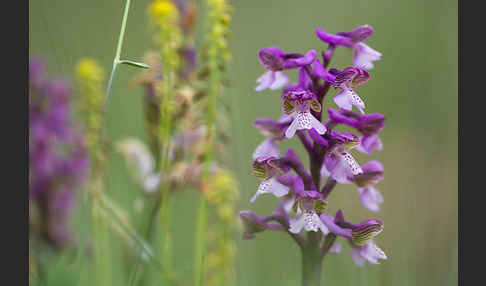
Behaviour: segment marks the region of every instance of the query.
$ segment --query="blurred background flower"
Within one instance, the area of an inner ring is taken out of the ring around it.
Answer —
[[[29,216],[31,231],[57,249],[63,248],[72,242],[71,230],[68,226],[69,217],[74,203],[75,193],[88,173],[89,163],[88,152],[84,145],[82,136],[77,127],[72,120],[71,95],[71,86],[63,79],[46,79],[45,62],[39,59],[31,59],[29,66],[30,90],[29,95],[29,194],[31,211]]]

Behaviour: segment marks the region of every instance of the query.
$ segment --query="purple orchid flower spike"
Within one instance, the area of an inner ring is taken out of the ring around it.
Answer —
[[[345,32],[341,32],[334,35],[327,32],[321,29],[316,29],[316,35],[323,41],[331,45],[338,46],[343,46],[347,47],[351,49],[356,53],[354,53],[353,62],[354,66],[363,68],[368,70],[374,67],[373,61],[380,60],[382,54],[373,49],[363,42],[373,33],[373,28],[368,25],[362,25],[351,31]]]
[[[343,239],[352,246],[351,257],[356,264],[362,266],[366,261],[377,264],[380,259],[387,259],[384,253],[376,244],[373,238],[383,231],[383,221],[376,219],[367,219],[356,225],[345,220],[342,211],[338,211],[334,217],[326,213],[327,199],[337,184],[356,184],[363,206],[376,213],[384,199],[375,186],[384,176],[384,168],[379,161],[369,161],[361,166],[350,153],[353,148],[370,155],[374,149],[381,150],[383,145],[378,134],[384,127],[385,117],[380,113],[364,114],[365,102],[356,94],[355,89],[370,79],[368,69],[373,68],[373,62],[382,56],[363,43],[374,32],[370,26],[361,26],[351,31],[333,34],[317,29],[317,36],[330,45],[325,50],[319,51],[323,61],[317,59],[315,50],[309,50],[305,55],[298,53],[284,53],[279,47],[270,47],[259,50],[259,59],[267,71],[258,80],[257,90],[283,88],[281,99],[283,115],[278,121],[268,118],[258,118],[254,124],[266,138],[253,152],[253,173],[263,180],[251,202],[263,193],[271,193],[281,200],[270,216],[260,217],[248,211],[239,213],[244,227],[243,239],[253,238],[257,232],[270,229],[286,232],[299,246],[302,256],[302,285],[319,285],[323,258],[330,253],[340,253],[343,247],[337,239]],[[355,51],[353,66],[342,69],[329,66],[337,46],[343,46]],[[291,147],[283,157],[276,143],[296,136],[310,159],[308,169]],[[338,110],[327,108],[326,96],[333,87],[338,91],[333,100],[339,106]],[[297,69],[298,82],[290,84],[284,72],[289,69]],[[339,127],[352,128],[352,132],[338,131]],[[323,118],[327,109],[328,119]],[[359,110],[353,111],[353,106]]]
[[[305,89],[299,85],[297,85],[285,91],[282,98],[283,104],[283,110],[285,114],[291,115],[294,119],[285,132],[285,136],[288,138],[292,138],[297,130],[309,129],[313,128],[320,134],[324,134],[326,131],[326,127],[312,115],[310,111],[311,109],[317,112],[320,112],[321,106],[314,93],[309,90]]]
[[[289,231],[293,233],[299,233],[303,228],[307,231],[311,231],[318,232],[319,230],[325,235],[329,234],[329,230],[326,226],[321,220],[317,213],[322,212],[327,203],[320,193],[315,191],[304,191],[297,194],[296,202],[294,204],[296,212],[298,210],[302,211],[300,217],[296,219],[290,219],[290,226]]]
[[[342,71],[335,69],[331,69],[330,72],[336,75],[335,80],[333,84],[334,88],[338,88],[342,90],[334,98],[335,103],[341,108],[350,111],[354,105],[364,115],[364,111],[365,105],[363,101],[357,94],[353,89],[368,81],[370,74],[365,70],[360,68],[354,67],[348,67]]]
[[[354,182],[358,187],[358,191],[360,194],[360,200],[364,207],[374,212],[379,212],[379,205],[383,202],[383,198],[380,192],[373,187],[384,177],[384,170],[383,165],[378,161],[374,160],[366,163],[362,165],[363,174],[355,176]]]
[[[289,80],[283,71],[284,70],[310,65],[315,59],[317,54],[315,50],[308,51],[305,55],[295,54],[286,54],[278,47],[271,47],[263,48],[259,51],[258,56],[259,60],[267,71],[258,78],[256,82],[260,84],[254,89],[257,91],[261,91],[268,88],[272,90],[280,89],[286,85]]]
[[[275,177],[284,173],[289,169],[285,166],[281,166],[278,162],[275,157],[262,157],[254,160],[253,163],[253,172],[256,177],[263,179],[258,188],[257,191],[250,201],[252,203],[262,194],[271,193],[277,197],[281,197],[285,195],[289,192],[289,187],[282,184]]]

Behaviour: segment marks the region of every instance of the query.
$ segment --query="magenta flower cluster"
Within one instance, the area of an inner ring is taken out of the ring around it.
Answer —
[[[45,63],[40,60],[31,60],[29,67],[29,83],[30,87],[29,98],[29,196],[30,204],[35,206],[38,211],[36,222],[31,221],[31,225],[43,239],[55,247],[62,247],[69,243],[71,238],[67,225],[67,221],[72,208],[75,192],[84,178],[88,175],[89,165],[89,154],[83,143],[82,134],[73,126],[71,103],[71,86],[62,79],[45,79]]]
[[[253,173],[262,180],[255,194],[251,199],[252,203],[266,193],[282,199],[270,216],[259,216],[248,210],[239,212],[245,229],[243,236],[246,239],[253,238],[256,233],[266,230],[277,230],[287,232],[302,248],[310,241],[305,232],[316,232],[319,237],[317,250],[323,254],[340,252],[342,247],[336,238],[340,237],[351,244],[351,258],[360,267],[367,261],[374,264],[387,257],[374,241],[374,237],[383,230],[383,221],[376,219],[367,219],[357,225],[345,220],[341,209],[333,216],[326,213],[330,194],[338,184],[354,184],[363,206],[374,213],[378,211],[384,198],[374,186],[384,177],[384,167],[379,161],[373,160],[360,164],[352,155],[352,149],[371,155],[374,150],[382,151],[382,143],[378,134],[384,128],[385,118],[381,113],[366,113],[365,100],[355,91],[370,78],[369,70],[373,68],[373,62],[381,58],[381,54],[363,43],[374,31],[369,25],[362,25],[351,31],[331,34],[321,29],[316,30],[317,37],[329,46],[319,54],[316,50],[310,50],[305,53],[286,53],[278,47],[262,48],[257,55],[266,72],[257,79],[256,91],[281,89],[281,107],[283,114],[279,119],[259,118],[253,123],[266,138],[253,153]],[[294,150],[290,149],[282,156],[277,144],[282,140],[298,137],[309,155],[310,169],[306,168]],[[341,69],[328,67],[335,50],[339,45],[354,50],[353,65]],[[324,98],[333,88],[337,91],[333,99],[337,108],[323,107]],[[286,72],[292,69],[298,70],[298,82],[290,84]],[[353,132],[338,131],[340,126],[351,128]],[[326,239],[332,235],[335,239]]]

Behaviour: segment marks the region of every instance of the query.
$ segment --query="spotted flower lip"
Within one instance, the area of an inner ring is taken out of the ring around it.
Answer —
[[[338,88],[342,90],[334,98],[335,103],[341,108],[347,110],[351,110],[353,105],[354,106],[359,109],[362,114],[364,114],[365,105],[362,99],[357,95],[353,89],[357,87],[365,82],[369,79],[369,73],[361,68],[349,67],[341,71],[337,69],[332,69],[330,72],[337,75],[333,84],[334,88]]]
[[[294,205],[294,210],[300,214],[299,218],[294,219],[290,219],[289,224],[290,227],[289,230],[292,233],[299,233],[303,228],[307,231],[311,231],[318,232],[319,230],[325,235],[329,234],[329,230],[323,222],[317,213],[322,211],[327,203],[327,202],[319,192],[310,190],[308,190],[299,192],[296,198]]]
[[[355,176],[363,173],[362,169],[351,154],[344,148],[344,143],[333,147],[324,157],[324,163],[325,167],[333,178],[340,184],[345,184],[349,183],[354,180]]]
[[[321,106],[314,93],[299,86],[285,91],[282,97],[283,105],[283,110],[285,114],[292,115],[294,119],[285,132],[285,136],[291,139],[297,130],[308,129],[308,130],[313,128],[320,134],[324,134],[326,131],[326,127],[312,115],[310,111],[311,109],[317,112],[320,112]]]
[[[381,54],[364,43],[364,42],[373,32],[373,28],[368,25],[362,25],[351,31],[340,32],[336,34],[329,33],[324,30],[317,28],[315,32],[319,39],[333,46],[344,46],[354,50],[353,62],[354,66],[361,67],[365,69],[372,69],[374,66],[372,61],[381,60]]]
[[[272,177],[270,178],[265,178],[260,184],[255,194],[250,200],[251,204],[252,203],[262,194],[271,193],[275,196],[278,197],[282,197],[288,194],[290,189],[286,186],[282,184],[276,179]]]

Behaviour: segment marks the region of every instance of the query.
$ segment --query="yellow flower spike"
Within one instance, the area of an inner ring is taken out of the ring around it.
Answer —
[[[104,80],[104,74],[102,69],[96,62],[96,61],[90,58],[81,58],[78,63],[76,67],[76,74],[79,80],[95,84],[101,84]]]
[[[167,22],[175,24],[177,23],[179,16],[179,12],[176,6],[171,1],[165,0],[156,0],[149,6],[148,10],[148,14],[151,16],[154,23],[158,25]]]
[[[105,91],[104,86],[105,77],[104,72],[100,65],[93,59],[89,58],[81,58],[75,66],[75,70],[77,85],[79,92],[78,98],[80,102],[80,106],[86,126],[86,142],[88,147],[91,151],[93,156],[97,159],[101,159],[102,156],[100,146],[97,146],[99,137],[99,129],[101,129]]]

